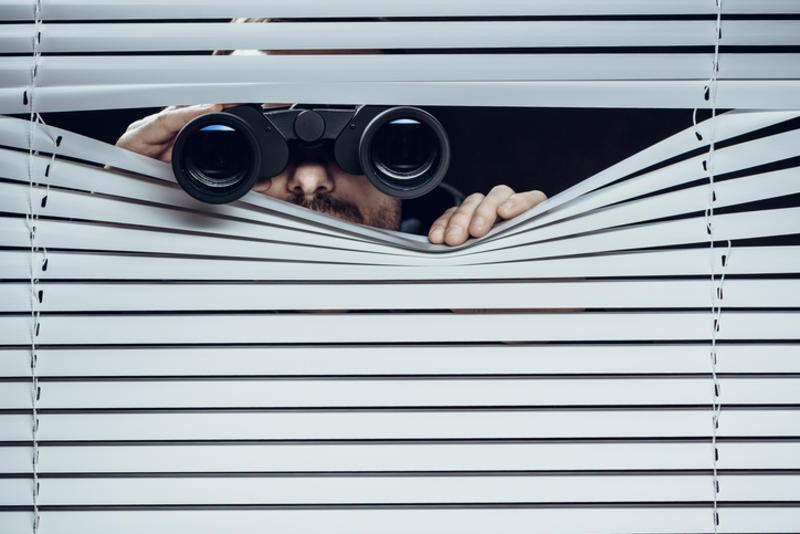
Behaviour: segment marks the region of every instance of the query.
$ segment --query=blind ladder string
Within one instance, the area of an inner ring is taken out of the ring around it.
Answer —
[[[32,492],[32,532],[38,534],[40,522],[39,505],[40,486],[38,469],[39,463],[38,431],[40,422],[38,408],[41,392],[37,374],[38,357],[37,346],[37,339],[40,333],[39,281],[37,275],[36,259],[38,250],[36,233],[37,229],[38,212],[34,206],[34,173],[33,169],[34,157],[38,152],[34,147],[34,133],[35,123],[41,119],[35,109],[34,95],[41,55],[40,43],[41,39],[42,13],[41,0],[34,0],[34,30],[32,38],[32,62],[30,74],[30,86],[22,95],[29,108],[28,149],[29,149],[28,166],[28,212],[26,216],[26,225],[29,233],[30,249],[29,273],[30,277],[31,338],[30,355],[31,383],[31,446]]]
[[[712,462],[713,532],[717,534],[720,522],[718,506],[720,483],[718,474],[719,454],[717,439],[721,409],[721,385],[717,372],[718,355],[717,350],[717,337],[720,327],[725,269],[730,260],[731,240],[727,241],[727,251],[720,256],[721,262],[719,277],[717,277],[715,242],[713,220],[716,200],[714,158],[716,131],[716,106],[718,87],[719,57],[720,42],[722,38],[721,28],[722,0],[715,0],[716,10],[716,19],[714,39],[714,51],[711,77],[704,88],[704,99],[710,102],[711,110],[708,156],[702,165],[708,176],[709,184],[708,204],[704,213],[706,228],[709,237],[711,297],[711,340],[710,359],[713,388],[712,397],[711,439],[712,451]],[[693,121],[696,126],[696,107],[693,114]],[[697,139],[702,141],[702,136],[696,131]]]

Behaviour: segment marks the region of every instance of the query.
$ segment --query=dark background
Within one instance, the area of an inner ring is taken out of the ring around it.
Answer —
[[[450,171],[444,180],[467,194],[474,192],[487,192],[495,184],[506,184],[518,191],[538,189],[550,196],[679,131],[692,125],[691,110],[548,108],[437,107],[428,108],[444,125],[450,137],[453,155]],[[156,112],[159,108],[57,113],[44,114],[47,124],[60,127],[113,144],[132,121]]]

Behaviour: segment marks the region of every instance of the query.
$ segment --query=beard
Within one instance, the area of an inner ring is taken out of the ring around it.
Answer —
[[[392,230],[399,230],[401,222],[401,203],[399,199],[389,197],[377,203],[378,205],[365,214],[357,205],[325,195],[319,195],[309,198],[301,194],[297,194],[287,199],[293,204],[338,218],[347,221]]]
[[[317,195],[310,199],[302,194],[297,194],[288,200],[296,205],[348,221],[363,224],[364,222],[364,216],[356,205],[326,196]]]

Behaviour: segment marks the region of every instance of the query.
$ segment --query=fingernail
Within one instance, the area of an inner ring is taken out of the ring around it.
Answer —
[[[478,216],[480,217],[475,217],[472,222],[474,226],[479,227],[483,227],[486,223],[486,219],[482,217]]]
[[[509,209],[513,207],[514,205],[513,201],[512,200],[508,200],[504,202],[500,207],[504,209]]]

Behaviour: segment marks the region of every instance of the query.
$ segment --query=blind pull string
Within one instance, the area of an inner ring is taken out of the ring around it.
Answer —
[[[704,213],[704,220],[709,238],[710,260],[711,304],[711,340],[710,359],[713,390],[712,395],[711,441],[712,449],[712,461],[713,533],[717,534],[720,522],[718,504],[720,485],[718,473],[719,453],[717,438],[721,408],[721,386],[717,372],[718,355],[717,350],[717,335],[720,328],[721,308],[726,267],[729,263],[731,252],[731,241],[727,240],[727,251],[720,255],[720,275],[717,279],[715,242],[713,220],[716,200],[715,183],[714,156],[716,136],[716,106],[718,89],[719,51],[722,34],[721,28],[722,0],[715,0],[716,10],[716,21],[714,33],[714,51],[711,77],[703,89],[703,98],[710,103],[711,113],[709,132],[709,145],[707,159],[701,163],[709,179],[708,203]],[[703,137],[697,129],[697,108],[695,108],[692,116],[697,141],[703,141]]]
[[[29,272],[30,276],[31,337],[30,362],[32,386],[31,395],[31,433],[32,503],[32,532],[38,534],[40,522],[39,505],[40,486],[38,469],[39,461],[38,433],[40,421],[38,410],[41,391],[37,374],[38,358],[38,338],[40,334],[40,306],[44,291],[39,289],[39,280],[37,274],[36,259],[38,254],[37,235],[38,210],[34,206],[34,158],[38,153],[34,146],[34,133],[37,121],[41,120],[35,108],[35,90],[41,56],[40,45],[41,41],[42,11],[41,0],[34,0],[34,32],[32,38],[32,62],[30,74],[30,86],[23,94],[23,102],[29,106],[28,151],[28,179],[29,183],[28,200],[28,212],[26,216],[26,224],[29,232],[30,254]],[[42,268],[46,267],[46,252],[42,262]],[[46,204],[46,195],[42,200],[40,208]]]

